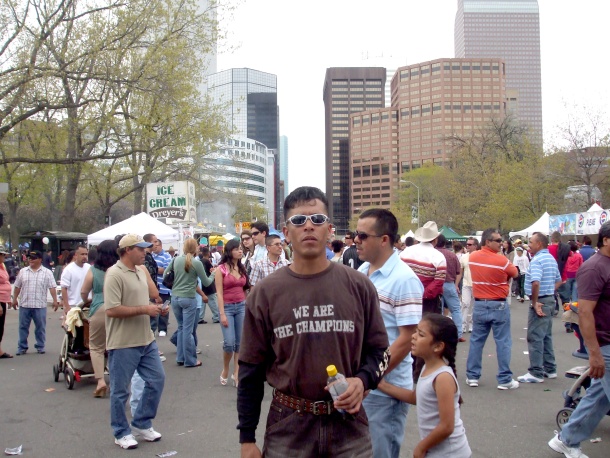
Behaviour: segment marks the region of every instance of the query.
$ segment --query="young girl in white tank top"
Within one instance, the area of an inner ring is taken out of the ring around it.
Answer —
[[[424,457],[428,458],[437,457],[468,458],[472,456],[460,415],[461,396],[455,373],[455,358],[458,340],[457,328],[452,320],[439,314],[426,314],[420,322],[412,338],[411,355],[421,357],[425,362],[415,391],[397,387],[382,380],[377,389],[397,399],[417,406],[417,414],[421,440],[417,445],[413,453],[414,458]]]

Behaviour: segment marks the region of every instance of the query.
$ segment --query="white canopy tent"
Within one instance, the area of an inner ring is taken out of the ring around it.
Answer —
[[[407,237],[414,237],[414,234],[412,230],[410,230],[400,238],[401,242],[403,242],[404,243]]]
[[[97,245],[105,240],[112,239],[117,235],[130,233],[134,233],[142,236],[149,233],[154,234],[164,245],[177,244],[179,240],[179,232],[173,229],[167,225],[153,218],[146,213],[142,212],[116,224],[108,227],[88,236],[88,245]]]
[[[545,212],[535,223],[528,227],[524,229],[519,231],[509,232],[509,236],[512,237],[517,236],[528,237],[535,232],[539,232],[548,236],[549,234],[549,222],[550,216],[548,212]]]
[[[587,211],[588,213],[593,212],[603,211],[604,210],[601,206],[596,203],[594,203]]]

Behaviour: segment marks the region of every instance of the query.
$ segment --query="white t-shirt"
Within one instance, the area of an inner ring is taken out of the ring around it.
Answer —
[[[68,293],[68,304],[72,307],[77,305],[82,302],[81,293],[82,286],[86,275],[90,267],[90,264],[86,263],[80,268],[76,263],[72,262],[67,266],[63,270],[60,282],[60,286],[66,288]]]

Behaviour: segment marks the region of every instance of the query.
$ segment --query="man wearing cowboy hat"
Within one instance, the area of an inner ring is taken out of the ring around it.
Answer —
[[[442,253],[435,248],[436,240],[440,234],[438,230],[437,225],[433,220],[425,223],[423,227],[417,229],[413,237],[421,243],[405,248],[401,253],[400,257],[413,270],[420,280],[424,287],[424,291],[422,301],[422,314],[429,313],[441,313],[441,306],[440,297],[443,292],[443,286],[445,281],[447,265],[445,257]],[[413,378],[416,383],[423,366],[423,359],[415,357],[413,367]]]
[[[435,244],[439,234],[437,225],[433,220],[425,223],[423,227],[418,228],[413,237],[421,243],[405,248],[399,257],[412,268],[424,286],[423,304],[422,302],[423,313],[431,312],[440,313],[440,297],[443,291],[443,286],[446,275],[446,260],[442,253],[435,249]]]

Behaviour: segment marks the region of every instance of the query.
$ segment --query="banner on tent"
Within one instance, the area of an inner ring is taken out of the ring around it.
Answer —
[[[578,235],[597,234],[601,226],[610,219],[610,210],[602,210],[604,211],[579,213],[575,215],[577,220],[576,234]]]
[[[195,195],[195,189],[192,183],[185,181],[180,181],[176,182],[154,183],[148,183],[146,188],[147,196],[147,213],[154,218],[169,218],[187,222],[196,222]]]
[[[576,214],[565,214],[561,215],[551,215],[549,218],[549,233],[556,232],[556,231],[563,235],[572,235],[576,233]]]

